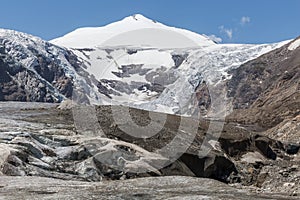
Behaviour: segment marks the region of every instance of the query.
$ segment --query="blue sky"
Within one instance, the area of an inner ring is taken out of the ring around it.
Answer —
[[[0,23],[0,28],[5,28],[12,29],[36,35],[44,39],[49,40],[63,35],[79,27],[94,26],[102,26],[121,19],[132,14],[139,13],[168,25],[179,27],[208,35],[215,35],[223,39],[223,43],[267,43],[280,41],[294,38],[300,35],[300,0],[253,0],[249,1],[237,0],[128,0],[26,0],[1,0]]]

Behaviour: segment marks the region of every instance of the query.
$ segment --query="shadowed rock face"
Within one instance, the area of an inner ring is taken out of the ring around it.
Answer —
[[[5,48],[5,44],[0,44],[3,50],[0,54],[0,69],[1,73],[0,82],[0,100],[4,101],[20,101],[43,102],[60,102],[63,98],[63,96],[68,97],[72,96],[73,83],[71,78],[67,76],[61,65],[59,60],[47,57],[41,54],[35,50],[32,53],[35,59],[35,64],[33,64],[32,69],[28,66],[23,64],[7,53]],[[28,56],[24,51],[23,56]],[[65,55],[70,57],[75,56],[71,55]],[[22,54],[21,50],[19,53]]]
[[[280,103],[296,93],[299,92],[299,82],[300,74],[299,70],[300,64],[300,60],[299,56],[300,52],[299,48],[293,51],[288,50],[290,43],[278,49],[277,49],[244,64],[240,67],[231,71],[232,77],[228,84],[229,90],[229,97],[234,97],[233,105],[235,109],[246,108],[257,108],[264,107]],[[289,96],[284,95],[282,94],[289,94]]]
[[[288,48],[292,42],[280,48],[266,54],[254,60],[247,62],[240,67],[231,71],[232,75],[232,79],[228,83],[229,92],[227,96],[232,97],[233,103],[235,109],[232,114],[227,117],[228,120],[244,124],[255,125],[262,128],[261,130],[266,130],[265,134],[273,138],[298,143],[299,141],[299,125],[298,120],[300,112],[300,48],[290,51]]]
[[[9,30],[1,30],[0,37],[0,101],[43,102],[56,103],[72,96],[74,87],[78,88],[77,95],[79,100],[83,101],[87,99],[87,95],[82,88],[91,87],[92,82],[96,82],[92,77],[88,78],[85,71],[80,67],[84,67],[82,63],[79,61],[77,56],[70,51],[51,44],[33,36]],[[74,77],[84,77],[79,80],[74,78]]]
[[[278,139],[288,140],[292,142],[299,142],[299,125],[300,103],[300,47],[292,51],[288,49],[292,42],[270,52],[246,63],[237,68],[228,71],[232,76],[230,80],[225,80],[226,85],[220,89],[228,89],[227,97],[231,99],[231,103],[233,107],[233,112],[227,117],[227,121],[252,126],[256,126],[255,131],[260,132],[264,130],[266,135]],[[197,86],[195,99],[199,107],[204,114],[208,112],[211,108],[211,99],[209,89],[205,82]]]

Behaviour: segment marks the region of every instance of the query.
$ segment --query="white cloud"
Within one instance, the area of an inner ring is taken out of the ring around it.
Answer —
[[[233,32],[234,29],[235,31],[236,32],[238,32],[239,28],[240,28],[242,27],[237,27],[235,26],[233,30],[232,28],[228,28],[223,25],[222,25],[220,26],[219,27],[220,33],[221,33],[227,36],[227,38],[231,40],[233,37],[234,30]],[[249,16],[245,16],[241,17],[240,21],[240,25],[243,26],[247,24],[248,23],[250,23],[251,19]],[[214,36],[213,34],[212,36]]]
[[[221,33],[225,33],[229,39],[232,39],[233,35],[233,30],[231,29],[225,28],[223,25],[219,27]]]
[[[243,16],[240,21],[240,24],[243,25],[244,25],[250,22],[251,18],[250,20],[250,17],[246,16]]]
[[[211,35],[207,36],[207,37],[217,43],[221,43],[222,42],[222,38],[220,38],[215,35]]]

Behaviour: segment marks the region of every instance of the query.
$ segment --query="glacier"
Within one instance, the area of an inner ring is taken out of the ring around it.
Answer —
[[[69,98],[63,94],[55,84],[56,80],[49,82],[35,70],[35,66],[40,65],[39,60],[40,55],[49,60],[49,63],[54,62],[64,72],[64,76],[72,80],[72,98],[79,103],[115,105],[124,105],[153,111],[190,116],[198,105],[197,98],[197,89],[202,83],[208,87],[210,98],[222,104],[222,108],[218,107],[209,111],[226,112],[230,111],[230,100],[226,96],[226,91],[220,92],[220,88],[225,88],[226,81],[230,79],[230,70],[237,68],[244,63],[277,48],[281,47],[289,41],[271,44],[218,44],[206,36],[178,28],[170,27],[139,14],[127,17],[122,20],[103,27],[87,28],[80,28],[66,35],[48,42],[31,35],[9,30],[0,29],[0,45],[4,46],[5,52],[17,62],[35,74],[37,78],[43,81],[59,101]],[[143,37],[148,34],[156,36],[143,43]],[[136,38],[138,43],[133,42]]]

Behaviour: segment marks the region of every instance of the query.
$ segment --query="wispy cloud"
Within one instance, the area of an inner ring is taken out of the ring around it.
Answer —
[[[223,24],[222,26],[219,27],[221,33],[226,34],[226,36],[230,39],[232,39],[233,35],[233,30],[228,28],[225,28]]]
[[[222,38],[218,37],[215,35],[211,35],[207,36],[207,37],[217,43],[221,43],[222,42]]]
[[[237,33],[241,30],[240,29],[244,28],[245,25],[249,23],[250,23],[251,19],[249,16],[244,16],[242,17],[241,17],[239,21],[235,21],[237,22],[230,28],[226,27],[223,25],[219,26],[219,30],[221,34],[225,35],[229,40],[232,40],[234,36],[236,36],[235,32],[236,33]]]
[[[240,24],[243,25],[244,25],[250,22],[251,21],[250,17],[246,16],[243,16],[240,20]]]

